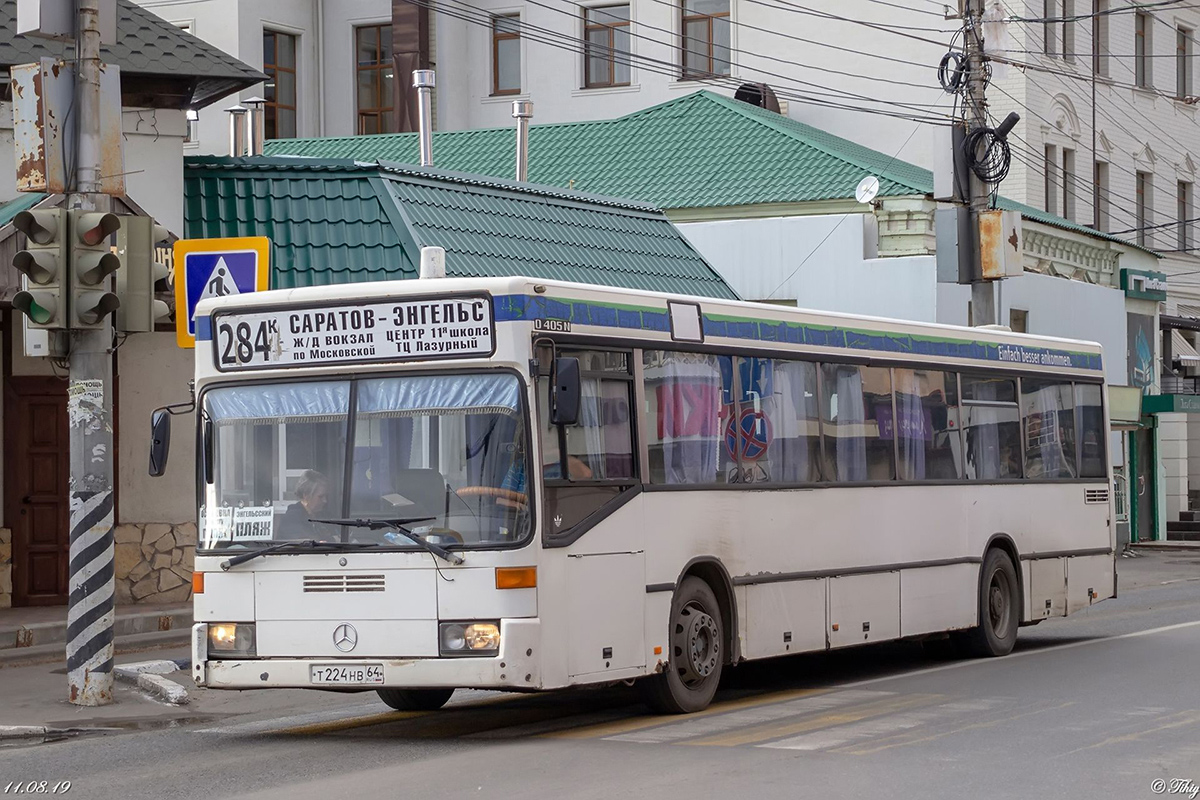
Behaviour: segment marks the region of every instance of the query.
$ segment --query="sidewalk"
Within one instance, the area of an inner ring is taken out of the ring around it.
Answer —
[[[0,668],[17,663],[64,660],[67,629],[67,606],[48,606],[0,609]],[[192,622],[192,604],[161,606],[130,605],[116,607],[115,633],[117,653],[188,642]]]

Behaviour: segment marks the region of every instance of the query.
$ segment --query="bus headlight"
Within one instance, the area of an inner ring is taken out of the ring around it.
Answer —
[[[228,657],[256,657],[255,623],[208,623],[208,651],[210,658],[218,659],[223,656]]]
[[[492,622],[463,623],[441,623],[439,627],[439,651],[441,656],[477,656],[498,655],[500,639],[499,624]]]

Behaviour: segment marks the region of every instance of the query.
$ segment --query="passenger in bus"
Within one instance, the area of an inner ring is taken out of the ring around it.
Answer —
[[[279,525],[279,534],[277,538],[286,539],[300,539],[319,538],[317,527],[310,519],[320,518],[328,502],[329,481],[325,475],[315,470],[305,470],[295,491],[298,502],[291,504],[282,516]]]

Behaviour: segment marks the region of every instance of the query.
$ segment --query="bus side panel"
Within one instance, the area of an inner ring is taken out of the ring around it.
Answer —
[[[976,599],[979,565],[966,563],[946,566],[904,570],[900,573],[901,595],[901,636],[908,636],[939,631],[972,627],[977,623]]]
[[[832,648],[898,638],[900,631],[900,572],[892,572],[829,578],[828,586],[829,643]]]
[[[1114,583],[1113,574],[1116,566],[1112,555],[1099,555],[1097,556],[1074,557],[1067,560],[1067,590],[1066,613],[1070,614],[1091,605],[1094,601],[1112,596]]]
[[[1029,577],[1030,591],[1030,619],[1035,620],[1066,615],[1067,601],[1066,558],[1047,558],[1030,561]]]
[[[825,625],[826,613],[826,579],[817,579],[752,585],[746,586],[744,599],[740,599],[739,605],[744,607],[745,617],[742,626],[742,654],[744,658],[753,659],[822,649],[826,647]]]

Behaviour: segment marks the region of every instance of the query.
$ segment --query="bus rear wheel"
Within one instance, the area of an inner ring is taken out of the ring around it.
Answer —
[[[673,599],[669,641],[670,654],[666,670],[639,682],[645,702],[653,709],[662,713],[692,713],[703,709],[709,705],[715,693],[722,673],[724,658],[724,635],[721,612],[715,595],[707,583],[695,576],[688,576],[681,583]]]
[[[985,657],[1008,655],[1015,645],[1019,623],[1019,585],[1015,566],[1008,554],[999,549],[991,549],[987,554],[982,564],[979,601],[979,623],[977,627],[967,632],[962,641],[972,655]]]
[[[381,700],[393,709],[399,711],[436,710],[442,707],[450,698],[454,691],[454,688],[414,689],[406,689],[384,688],[376,690]]]

